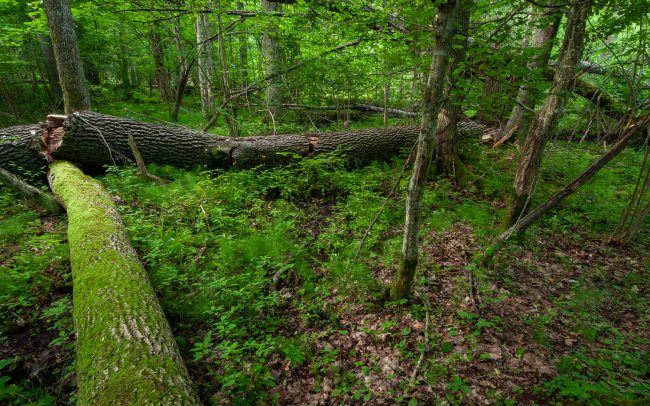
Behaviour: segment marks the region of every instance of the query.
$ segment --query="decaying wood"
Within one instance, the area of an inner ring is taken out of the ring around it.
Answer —
[[[99,181],[85,175],[73,165],[64,161],[57,161],[50,165],[49,179],[53,190],[65,203],[68,216],[68,237],[73,278],[73,313],[76,341],[77,401],[79,405],[199,405],[198,401],[172,332],[161,308],[145,271],[127,237],[125,228],[108,193]]]

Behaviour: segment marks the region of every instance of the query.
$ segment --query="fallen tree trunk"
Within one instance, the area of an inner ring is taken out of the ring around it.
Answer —
[[[418,126],[405,126],[324,133],[310,133],[236,138],[216,136],[182,127],[171,127],[138,122],[122,118],[89,112],[80,112],[66,116],[50,116],[41,136],[44,155],[49,159],[63,159],[89,165],[116,164],[133,158],[127,137],[132,136],[140,151],[145,162],[185,167],[200,165],[210,168],[248,167],[277,164],[290,161],[292,155],[304,157],[339,151],[354,164],[387,159],[398,153],[402,148],[411,146],[417,138],[419,130]],[[473,123],[465,123],[459,130],[466,136],[479,136],[483,127]]]
[[[338,106],[315,106],[295,104],[283,104],[283,107],[290,109],[318,110],[325,111],[348,110],[354,110],[363,112],[378,113],[384,113],[384,108],[365,104],[358,104]],[[389,116],[416,118],[421,115],[417,112],[408,111],[392,108],[387,108],[386,110]]]
[[[199,404],[172,333],[144,269],[129,241],[124,227],[110,197],[99,181],[92,179],[68,162],[58,161],[50,166],[49,178],[52,189],[64,202],[68,215],[68,237],[73,278],[73,314],[77,343],[76,367],[79,405],[165,404],[194,405]]]
[[[31,125],[21,125],[0,129],[0,168],[4,169],[18,175],[22,178],[29,179],[44,177],[46,168],[46,162],[39,152],[39,136],[42,128],[37,124]]]
[[[605,91],[586,81],[576,76],[575,81],[574,93],[586,99],[603,109],[603,113],[615,120],[621,120],[625,118],[626,114],[626,107]],[[552,80],[555,74],[555,69],[548,66],[544,73],[549,80]]]

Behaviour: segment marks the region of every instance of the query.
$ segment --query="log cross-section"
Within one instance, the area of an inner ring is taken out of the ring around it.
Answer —
[[[68,237],[73,278],[73,315],[76,338],[77,399],[79,405],[192,405],[199,404],[173,335],[144,269],[129,241],[119,215],[109,195],[100,182],[85,175],[73,165],[64,161],[57,161],[50,165],[49,179],[53,191],[64,202],[68,215]]]

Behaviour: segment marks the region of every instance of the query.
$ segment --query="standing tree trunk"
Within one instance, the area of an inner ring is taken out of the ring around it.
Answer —
[[[536,115],[529,131],[524,145],[520,162],[516,172],[512,193],[508,205],[508,210],[505,225],[509,227],[516,223],[521,216],[526,214],[538,174],[545,142],[555,128],[563,113],[567,97],[567,93],[573,90],[575,83],[576,67],[581,57],[584,45],[584,40],[586,20],[591,6],[591,0],[576,0],[571,6],[567,20],[567,24],[558,65],[550,91],[541,109]]]
[[[65,113],[71,113],[75,111],[89,110],[91,106],[89,93],[87,87],[73,23],[69,0],[44,0],[44,6],[51,38],[60,82],[63,94]]]
[[[207,13],[199,13],[196,20],[196,35],[198,55],[198,72],[201,101],[201,109],[203,117],[207,118],[211,116],[214,110],[214,97],[212,93],[212,77],[213,73],[212,54],[212,50],[211,41],[207,41],[210,35],[210,25]]]
[[[439,5],[435,25],[435,42],[427,86],[424,97],[424,107],[418,139],[417,154],[412,175],[409,184],[406,208],[406,215],[401,258],[398,270],[388,290],[390,300],[399,300],[409,295],[417,264],[418,250],[418,235],[422,214],[422,199],[426,180],[434,151],[434,139],[436,134],[438,114],[442,106],[442,94],[449,63],[449,54],[452,47],[451,39],[453,34],[458,3],[456,0],[448,0]]]
[[[39,47],[43,56],[47,78],[50,85],[50,99],[51,105],[55,110],[63,99],[63,94],[61,86],[52,44],[49,38],[42,34],[37,34],[37,38],[39,43]]]
[[[281,68],[281,64],[280,49],[278,41],[278,27],[271,19],[263,35],[263,50],[265,59],[266,77],[270,78],[267,83],[266,92],[266,107],[265,122],[272,122],[280,111],[282,103],[281,82],[281,78],[280,74]],[[262,11],[269,12],[281,11],[281,4],[272,1],[262,0]]]
[[[241,78],[240,83],[240,87],[243,89],[247,87],[249,83],[248,60],[248,36],[245,28],[243,28],[244,32],[243,34],[239,36],[239,53]],[[243,10],[244,6],[243,2],[239,1],[237,3],[237,10]]]
[[[151,31],[151,42],[156,73],[156,79],[161,100],[164,101],[171,101],[173,97],[167,72],[164,62],[164,56],[163,45],[157,31],[157,27],[155,24]]]
[[[528,124],[533,115],[528,113],[534,109],[539,95],[530,87],[529,83],[533,77],[532,72],[541,69],[545,69],[548,63],[553,43],[557,33],[562,17],[562,13],[554,13],[547,25],[537,28],[534,33],[532,47],[539,50],[540,54],[535,56],[528,65],[529,73],[524,77],[523,82],[518,91],[516,102],[513,107],[506,125],[502,133],[504,136],[513,131],[517,130],[519,134],[526,134],[529,126]],[[548,12],[553,9],[547,7],[544,11]]]
[[[123,224],[111,198],[100,182],[85,175],[69,162],[59,161],[50,166],[51,187],[64,203],[68,214],[68,237],[73,278],[74,325],[76,336],[76,363],[79,405],[163,404],[194,405],[199,404],[173,335],[144,269],[129,241]]]
[[[219,57],[221,68],[221,72],[223,88],[224,101],[230,99],[230,80],[225,46],[224,35],[221,17],[219,14],[217,20],[218,34],[219,38],[218,42],[219,46]],[[234,108],[229,107],[225,116],[226,121],[229,131],[229,135],[238,137],[239,133],[236,117],[236,112]]]
[[[435,148],[434,165],[437,172],[450,174],[458,185],[468,185],[475,177],[459,158],[457,145],[458,135],[458,121],[461,111],[461,89],[452,88],[451,83],[446,92],[445,101],[438,115],[437,134],[435,140]],[[465,63],[470,14],[469,5],[465,2],[458,11],[457,26],[455,31],[459,31],[462,39],[453,41],[453,45],[451,53],[453,60],[449,68],[450,72],[458,70],[459,65]]]

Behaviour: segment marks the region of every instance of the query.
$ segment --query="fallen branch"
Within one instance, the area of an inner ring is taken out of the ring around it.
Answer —
[[[0,181],[19,193],[38,204],[53,214],[57,214],[62,212],[62,206],[60,201],[54,197],[25,182],[13,174],[1,168],[0,169]]]
[[[148,181],[151,181],[156,183],[161,184],[169,183],[170,182],[157,176],[150,174],[147,169],[141,154],[133,138],[132,134],[128,134],[128,142],[136,162],[137,168],[138,168],[137,175]]]

